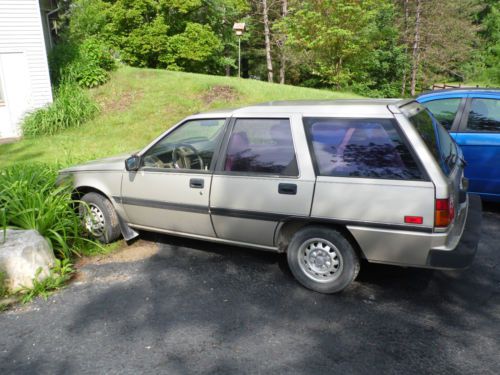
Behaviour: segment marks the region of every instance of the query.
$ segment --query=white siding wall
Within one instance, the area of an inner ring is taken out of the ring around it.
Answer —
[[[10,112],[11,124],[11,132],[18,133],[18,126],[23,114],[52,102],[52,95],[40,11],[38,0],[0,0],[0,65],[2,56],[12,61],[12,54],[16,54],[16,60],[25,61],[13,70],[12,64],[8,64],[2,69],[3,77],[1,77],[4,89],[5,103]],[[25,87],[25,95],[15,93],[13,98],[10,93],[20,88],[10,87],[8,83],[14,80],[19,82],[17,77],[21,77]],[[4,122],[0,127],[0,137],[8,135],[7,126]],[[20,100],[21,96],[25,99]]]

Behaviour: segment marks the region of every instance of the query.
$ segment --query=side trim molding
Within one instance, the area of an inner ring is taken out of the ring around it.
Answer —
[[[208,207],[204,206],[196,205],[183,204],[167,202],[152,200],[141,199],[128,197],[113,197],[113,199],[121,204],[128,205],[149,207],[151,208],[166,209],[170,210],[197,213],[202,213],[209,214]]]
[[[403,231],[410,231],[426,233],[432,233],[434,229],[427,227],[380,223],[327,218],[304,216],[296,216],[292,215],[257,211],[239,210],[224,208],[209,208],[204,206],[175,203],[126,197],[121,198],[114,196],[113,198],[116,202],[126,205],[140,206],[178,211],[207,214],[229,217],[275,222],[285,222],[293,220],[304,220],[302,221],[312,220],[328,224],[336,224],[350,226],[354,226]]]

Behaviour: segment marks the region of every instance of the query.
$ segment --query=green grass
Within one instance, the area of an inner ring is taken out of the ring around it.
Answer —
[[[80,127],[63,131],[55,135],[26,138],[16,143],[0,145],[0,163],[2,167],[22,162],[54,162],[64,165],[132,151],[142,148],[157,136],[183,118],[191,114],[216,108],[236,107],[274,100],[356,98],[355,94],[312,89],[234,78],[158,70],[123,67],[113,73],[109,82],[98,88],[90,90],[90,94],[101,106],[101,113],[92,120]],[[208,101],[204,98],[213,86],[230,86],[235,90],[235,94],[221,100]]]

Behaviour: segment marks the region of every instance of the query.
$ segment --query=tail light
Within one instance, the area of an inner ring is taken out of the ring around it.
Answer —
[[[446,227],[450,225],[454,218],[455,212],[452,200],[450,199],[436,199],[435,204],[435,227]]]

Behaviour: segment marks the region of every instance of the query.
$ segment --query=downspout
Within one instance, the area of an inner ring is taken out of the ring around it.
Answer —
[[[51,34],[50,23],[49,17],[60,10],[60,7],[57,7],[57,8],[51,11],[47,12],[45,16],[46,18],[46,22],[49,28],[48,32],[50,49],[54,48],[53,47],[52,36]]]

